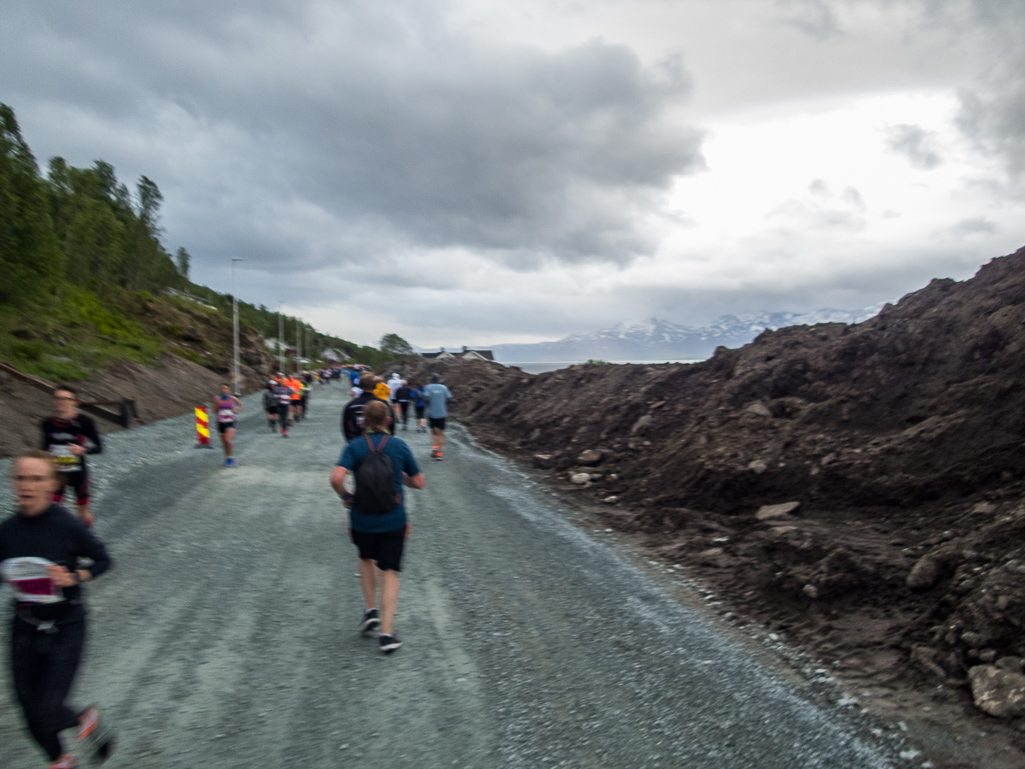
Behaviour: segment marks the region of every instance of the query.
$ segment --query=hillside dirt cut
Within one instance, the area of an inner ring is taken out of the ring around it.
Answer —
[[[154,326],[164,326],[168,337],[167,350],[149,365],[129,360],[114,360],[85,382],[65,382],[75,387],[82,401],[92,403],[114,403],[126,398],[134,401],[137,418],[133,424],[144,424],[186,413],[199,405],[212,402],[222,383],[230,382],[232,327],[215,314],[184,304],[177,310],[163,303],[151,302],[145,308]],[[7,428],[0,433],[0,457],[12,456],[25,448],[38,448],[41,438],[39,423],[52,413],[52,399],[49,389],[34,386],[4,371],[0,371],[0,419]],[[243,394],[261,389],[278,366],[276,360],[266,351],[261,334],[244,325],[240,330],[240,380]],[[98,431],[105,433],[122,429],[119,424],[100,418],[95,418]],[[49,387],[58,383],[40,380]]]
[[[1025,258],[1025,250],[993,260],[968,281],[937,280],[859,325],[830,324],[769,330],[741,349],[719,348],[708,361],[690,365],[586,365],[534,376],[487,362],[434,362],[406,368],[406,375],[422,378],[438,369],[454,392],[454,411],[488,447],[529,460],[613,527],[641,535],[652,552],[713,584],[735,612],[758,619],[814,651],[836,671],[865,685],[902,690],[908,697],[890,702],[953,714],[969,729],[998,730],[1015,750],[1025,746],[1025,447]]]

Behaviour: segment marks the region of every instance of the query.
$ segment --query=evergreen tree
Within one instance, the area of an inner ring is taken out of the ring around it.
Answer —
[[[403,356],[415,354],[412,346],[405,340],[396,334],[391,333],[383,336],[379,344],[381,352],[394,356]]]
[[[179,247],[176,253],[176,265],[179,273],[187,282],[189,275],[191,256],[187,250],[183,247]]]
[[[60,278],[60,250],[53,228],[45,187],[34,157],[23,139],[13,111],[8,105],[0,103],[0,269],[4,273],[0,285],[0,302],[18,305],[48,295],[57,285]]]

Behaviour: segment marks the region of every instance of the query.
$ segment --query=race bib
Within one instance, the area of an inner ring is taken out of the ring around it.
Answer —
[[[235,414],[233,410],[229,408],[221,408],[218,412],[218,421],[221,423],[229,423],[235,421]]]
[[[52,445],[49,450],[59,471],[66,472],[71,472],[79,470],[81,466],[81,458],[71,452],[70,444],[61,444],[59,445]]]
[[[17,557],[0,562],[0,577],[13,586],[16,602],[23,603],[50,604],[64,601],[63,591],[53,583],[47,575],[47,567],[55,564],[45,559],[36,557]]]

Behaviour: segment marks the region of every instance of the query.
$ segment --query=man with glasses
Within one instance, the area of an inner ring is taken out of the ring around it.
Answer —
[[[58,471],[59,485],[54,494],[53,501],[59,503],[63,501],[65,490],[70,485],[75,491],[79,518],[88,528],[94,524],[94,517],[90,511],[89,480],[85,457],[89,454],[102,453],[102,444],[94,422],[91,418],[78,412],[79,401],[76,391],[68,385],[59,385],[54,393],[54,414],[41,423],[42,437],[41,448],[52,456]]]

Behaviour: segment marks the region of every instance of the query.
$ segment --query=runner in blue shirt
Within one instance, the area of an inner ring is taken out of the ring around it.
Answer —
[[[438,460],[442,460],[445,440],[445,433],[447,413],[447,404],[453,397],[446,385],[440,383],[440,375],[436,373],[431,375],[432,383],[424,387],[424,396],[427,401],[427,411],[428,423],[431,430],[432,444],[431,456]]]
[[[367,402],[363,410],[365,434],[347,444],[331,476],[330,482],[335,491],[350,507],[350,535],[359,552],[359,573],[366,606],[359,630],[365,632],[380,629],[379,642],[381,651],[388,654],[399,648],[401,643],[393,631],[393,622],[399,596],[399,575],[404,544],[409,528],[404,502],[403,486],[418,489],[425,488],[425,478],[407,444],[399,438],[391,436],[387,429],[390,419],[389,406],[378,400]],[[353,496],[345,488],[345,479],[350,472],[355,472],[372,451],[380,451],[391,461],[397,505],[384,514],[366,514],[352,505]],[[381,570],[381,612],[377,608],[377,570]]]

